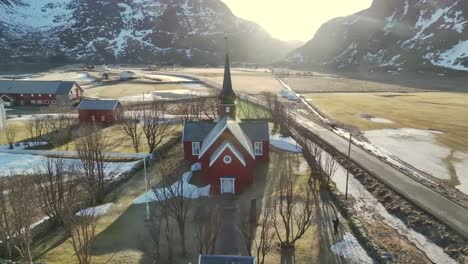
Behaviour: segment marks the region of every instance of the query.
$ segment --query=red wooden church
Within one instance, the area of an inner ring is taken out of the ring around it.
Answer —
[[[223,86],[219,96],[218,120],[214,122],[185,122],[183,134],[184,154],[185,160],[193,163],[197,162],[201,162],[201,172],[205,182],[211,184],[212,192],[221,194],[226,193],[240,193],[253,179],[254,169],[257,163],[269,161],[269,129],[267,121],[256,121],[242,122],[236,118],[236,95],[233,90],[230,71],[229,58],[226,54],[226,59]]]

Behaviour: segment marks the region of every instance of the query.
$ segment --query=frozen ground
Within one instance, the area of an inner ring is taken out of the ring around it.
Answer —
[[[406,128],[400,129],[387,129],[368,131],[364,132],[365,136],[372,144],[385,150],[393,156],[401,160],[419,170],[442,180],[450,180],[457,177],[461,184],[457,188],[468,194],[468,172],[467,174],[468,163],[467,159],[468,153],[454,152],[449,148],[437,143],[435,137],[442,132],[427,130],[422,130]],[[455,171],[455,175],[449,171],[453,168]]]
[[[270,144],[276,148],[287,151],[297,153],[301,153],[303,148],[299,146],[295,140],[290,137],[283,137],[280,135],[271,135],[270,138]]]
[[[0,153],[0,177],[4,176],[8,176],[20,173],[30,174],[35,173],[42,168],[47,161],[47,157],[39,155],[19,154]],[[133,168],[139,161],[133,162],[109,162],[105,163],[105,170],[108,176],[115,178],[119,177],[123,173]],[[67,162],[74,163],[79,161],[75,159],[63,159]]]
[[[368,256],[367,252],[363,249],[355,237],[351,233],[347,233],[343,236],[343,240],[331,246],[331,250],[336,254],[341,256],[350,261],[346,263],[365,264],[370,264],[374,263],[372,259]]]
[[[166,100],[187,99],[199,96],[201,97],[206,96],[210,96],[212,91],[212,90],[202,85],[198,84],[183,84],[182,86],[188,88],[186,89],[159,90],[144,93],[142,94],[138,94],[121,97],[119,99],[120,101],[133,102],[149,101],[158,100]]]
[[[188,78],[181,76],[168,75],[156,74],[143,75],[143,76],[152,79],[161,79],[162,81],[169,82],[182,82],[193,81],[193,79]]]
[[[113,205],[113,203],[109,203],[105,204],[94,207],[87,208],[79,211],[74,215],[78,216],[101,216],[107,214],[110,209]]]
[[[360,217],[369,222],[383,222],[397,231],[401,235],[405,237],[410,241],[434,263],[441,264],[447,264],[456,263],[453,259],[448,256],[442,249],[424,236],[410,228],[409,228],[398,218],[390,214],[380,202],[370,193],[364,188],[360,182],[356,180],[351,173],[349,177],[348,193],[355,199],[354,208]],[[337,171],[332,179],[340,192],[344,193],[346,189],[346,170],[342,167],[338,165]],[[328,155],[326,152],[322,155]]]

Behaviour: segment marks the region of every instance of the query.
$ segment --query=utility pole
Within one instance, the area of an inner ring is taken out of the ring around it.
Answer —
[[[146,166],[146,156],[143,161],[144,161],[144,173],[146,189],[146,194],[148,194],[149,182],[148,182]],[[146,205],[146,221],[149,221],[150,219],[150,217],[149,202],[147,198]]]
[[[348,189],[349,175],[349,171],[347,168],[346,181],[346,185],[345,198],[347,201],[348,195]],[[348,156],[348,160],[350,160],[351,149],[352,139],[352,134],[350,131],[349,137],[349,141]]]

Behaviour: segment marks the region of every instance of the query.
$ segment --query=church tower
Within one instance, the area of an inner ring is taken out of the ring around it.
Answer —
[[[225,66],[224,73],[223,86],[221,91],[219,95],[218,104],[218,113],[220,119],[226,116],[232,119],[236,119],[236,95],[233,90],[232,85],[229,60],[228,51],[226,51]],[[226,40],[227,43],[227,37]]]

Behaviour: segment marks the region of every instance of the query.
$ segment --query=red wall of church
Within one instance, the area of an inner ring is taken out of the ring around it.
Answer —
[[[202,158],[203,164],[207,164],[206,166],[202,165],[204,178],[207,183],[211,184],[211,189],[212,193],[219,194],[221,190],[220,189],[220,178],[227,177],[235,177],[235,193],[239,193],[243,191],[247,185],[248,185],[252,182],[254,167],[255,163],[246,161],[246,166],[243,165],[230,149],[226,149],[213,164],[210,168],[209,163],[210,159],[209,156]],[[223,160],[224,156],[229,155],[232,159],[232,163],[226,164]]]

